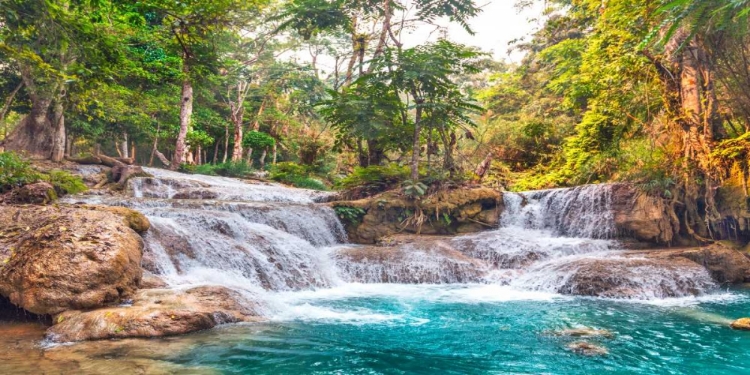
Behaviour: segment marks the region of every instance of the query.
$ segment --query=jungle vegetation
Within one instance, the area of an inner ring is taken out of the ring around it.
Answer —
[[[270,178],[307,188],[358,188],[365,194],[403,186],[425,186],[429,190],[480,183],[515,191],[617,181],[631,182],[673,203],[685,230],[696,237],[709,237],[718,214],[715,201],[722,186],[738,186],[747,198],[750,155],[750,0],[546,0],[541,28],[507,47],[525,53],[520,64],[496,61],[479,49],[442,39],[414,46],[404,42],[410,29],[446,19],[472,33],[472,19],[483,10],[477,0],[2,0],[0,4],[0,141],[5,150],[57,162],[86,153],[101,153],[134,159],[138,163],[197,173],[244,176],[255,170],[268,170]],[[518,0],[518,7],[530,6],[543,0]],[[321,69],[322,59],[333,60],[332,69]]]

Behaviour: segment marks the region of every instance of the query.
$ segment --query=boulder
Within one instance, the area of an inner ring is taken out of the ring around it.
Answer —
[[[670,206],[661,198],[649,195],[628,184],[614,184],[612,188],[612,209],[616,228],[622,237],[630,238],[654,244],[665,245],[671,244],[676,238],[679,231],[679,220]]]
[[[76,311],[68,311],[54,317],[54,325],[47,330],[47,339],[56,342],[69,342],[121,338],[145,338],[178,335],[212,328],[220,324],[259,321],[258,315],[255,310],[255,304],[240,293],[223,287],[211,287],[205,286],[182,291],[166,289],[151,289],[138,291],[134,298],[132,305],[106,308],[86,312]]]
[[[146,216],[139,212],[125,207],[89,205],[82,205],[81,207],[87,209],[108,212],[113,214],[121,218],[124,224],[140,234],[147,232],[150,228],[150,222]]]
[[[417,207],[414,201],[408,199],[397,191],[390,191],[370,198],[354,201],[332,202],[333,207],[360,209],[366,212],[360,220],[348,221],[344,222],[351,242],[362,244],[374,244],[385,238],[401,232],[435,235],[451,235],[459,233],[472,233],[497,227],[503,206],[502,194],[498,190],[482,187],[474,187],[443,191],[424,198]],[[424,215],[424,223],[418,227],[406,220],[420,210]]]
[[[9,204],[46,204],[54,202],[58,197],[53,186],[46,182],[39,182],[31,184],[12,190],[6,197],[5,202]]]
[[[750,318],[741,318],[731,323],[730,326],[732,329],[739,330],[750,331]]]
[[[66,310],[95,308],[118,302],[131,296],[138,287],[142,271],[140,267],[143,245],[141,237],[123,221],[122,217],[107,211],[64,206],[0,206],[0,294],[19,307],[36,314],[57,314]]]
[[[565,275],[558,287],[557,292],[564,294],[623,299],[647,299],[693,296],[702,294],[716,286],[704,268],[691,260],[684,258],[664,259],[632,258],[582,258],[568,262],[557,264],[546,271],[553,277],[557,275]]]
[[[681,258],[688,259],[700,265],[705,268],[716,282],[724,284],[734,284],[746,282],[750,282],[750,260],[743,254],[737,250],[733,249],[718,243],[704,247],[682,249],[645,252],[646,256],[650,258],[671,260]]]
[[[140,286],[141,289],[162,289],[168,287],[168,283],[160,277],[153,274],[151,272],[145,271],[143,275],[142,280]]]

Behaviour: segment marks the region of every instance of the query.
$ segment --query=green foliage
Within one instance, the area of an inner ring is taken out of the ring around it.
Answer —
[[[63,170],[53,170],[43,176],[42,179],[50,183],[55,189],[58,195],[75,194],[87,191],[88,189],[81,178]]]
[[[406,196],[412,199],[418,199],[422,197],[426,194],[427,190],[427,186],[421,182],[417,181],[410,180],[406,180],[403,184],[403,191]]]
[[[246,133],[243,139],[243,146],[251,148],[257,150],[261,150],[269,148],[275,146],[276,140],[272,137],[266,133],[261,132],[257,131],[251,131]]]
[[[249,176],[254,170],[249,163],[243,160],[244,161],[229,161],[225,163],[221,163],[214,165],[210,164],[194,165],[183,164],[180,168],[181,171],[186,173],[208,175],[216,175],[225,177],[244,178]]]
[[[272,166],[269,174],[269,178],[276,181],[292,185],[296,187],[315,190],[325,191],[329,189],[322,181],[314,177],[311,168],[292,162],[282,162]]]
[[[299,188],[308,189],[314,190],[325,191],[329,190],[323,181],[312,177],[296,177],[288,182],[292,185]]]
[[[389,164],[384,166],[355,167],[353,172],[338,182],[337,186],[345,189],[360,188],[373,193],[384,191],[399,185],[403,181],[409,178],[410,171],[408,167],[395,164]]]
[[[0,193],[6,192],[15,188],[42,180],[42,175],[36,170],[25,160],[13,152],[0,153]]]
[[[214,138],[206,132],[202,130],[193,130],[188,132],[187,137],[187,144],[194,147],[196,146],[207,147],[214,143]]]
[[[54,188],[58,195],[74,194],[86,191],[88,189],[80,177],[73,175],[66,171],[58,170],[53,170],[47,173],[40,172],[31,166],[31,164],[16,154],[11,152],[0,153],[0,193],[4,193],[18,187],[42,181],[49,182]]]
[[[338,217],[342,220],[348,223],[353,224],[357,224],[361,222],[366,213],[367,212],[363,209],[355,207],[341,206],[335,206],[334,209]]]

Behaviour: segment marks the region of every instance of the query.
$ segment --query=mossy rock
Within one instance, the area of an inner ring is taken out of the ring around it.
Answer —
[[[53,186],[46,182],[39,182],[37,183],[31,184],[15,189],[9,193],[8,203],[17,204],[37,204],[42,205],[51,203],[57,200],[58,196]]]

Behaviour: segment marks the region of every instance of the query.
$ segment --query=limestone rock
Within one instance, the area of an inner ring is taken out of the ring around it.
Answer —
[[[688,259],[704,267],[710,274],[714,280],[720,283],[725,283],[734,284],[746,282],[750,282],[750,260],[743,253],[718,243],[710,246],[703,247],[673,250],[669,250],[646,252],[647,256],[651,258],[674,259],[681,258]]]
[[[750,318],[741,318],[731,323],[730,327],[733,329],[738,330],[750,331]]]
[[[168,283],[160,277],[153,274],[151,272],[145,271],[142,278],[140,285],[140,289],[162,289],[168,287]]]
[[[473,283],[480,282],[489,268],[484,262],[471,258],[452,248],[449,244],[439,241],[424,241],[399,245],[391,247],[362,246],[339,250],[335,256],[337,265],[343,278],[350,282],[375,283],[441,284],[448,283]]]
[[[123,219],[123,223],[138,233],[142,234],[150,229],[150,222],[146,216],[139,212],[125,207],[89,205],[83,205],[82,207],[92,210],[95,210],[109,212]]]
[[[165,289],[151,289],[138,291],[131,306],[110,307],[86,312],[70,311],[57,315],[54,319],[55,324],[47,330],[47,338],[56,342],[69,342],[118,338],[144,338],[177,335],[211,328],[221,324],[243,322],[260,321],[254,309],[254,303],[239,293],[223,287],[199,287],[184,291]]]
[[[421,203],[419,208],[424,213],[425,223],[419,228],[405,224],[405,219],[413,215],[418,209],[413,201],[407,199],[397,191],[390,191],[371,198],[354,201],[334,202],[331,206],[338,207],[360,208],[367,213],[357,222],[345,222],[350,241],[361,244],[374,244],[385,238],[401,232],[416,233],[431,235],[444,235],[462,233],[472,233],[496,227],[503,207],[502,194],[497,190],[481,187],[476,187],[444,191],[425,198]]]
[[[47,204],[57,200],[58,197],[53,186],[46,182],[38,182],[36,183],[30,184],[13,190],[8,194],[6,200],[5,198],[6,203],[13,204]]]
[[[208,200],[213,199],[217,199],[220,195],[214,191],[206,190],[199,188],[190,188],[188,189],[184,189],[179,191],[172,196],[172,199],[204,199]]]
[[[685,258],[663,259],[623,258],[606,259],[600,258],[583,258],[570,262],[561,264],[548,271],[553,274],[564,274],[569,275],[557,291],[564,294],[612,298],[633,299],[645,299],[677,297],[699,295],[716,286],[711,278],[703,267]]]
[[[117,216],[109,212],[65,206],[0,206],[0,260],[0,295],[7,297],[12,303],[30,312],[38,314],[55,314],[71,309],[91,309],[118,302],[132,295],[140,281],[142,272],[140,267],[143,245],[142,239]]]
[[[614,214],[615,226],[622,236],[654,244],[666,245],[672,243],[676,238],[679,228],[679,221],[671,208],[661,198],[652,196],[638,190],[630,184],[615,184],[612,191],[612,210]]]

